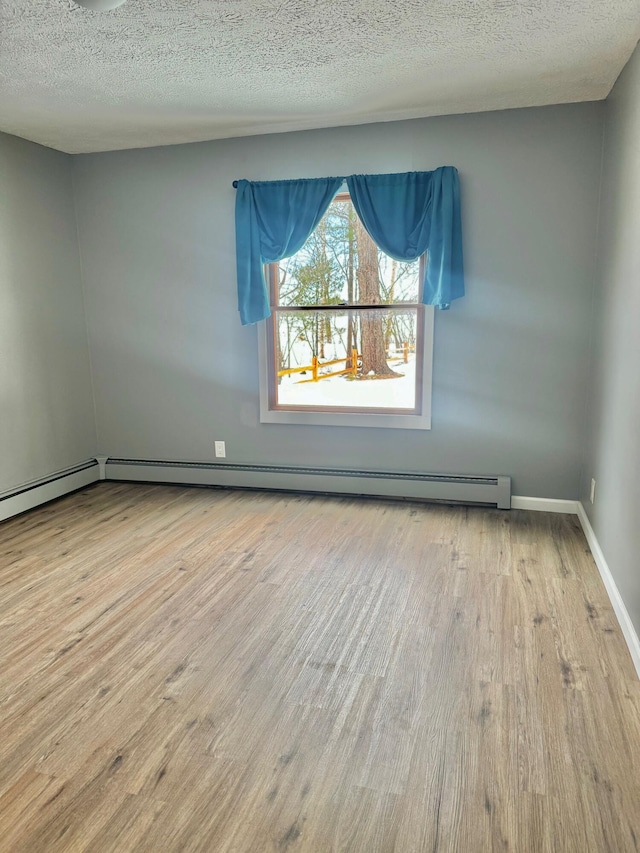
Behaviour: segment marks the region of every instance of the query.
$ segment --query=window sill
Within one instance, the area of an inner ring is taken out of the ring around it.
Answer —
[[[410,414],[404,415],[399,414],[318,412],[284,411],[261,408],[260,417],[260,423],[290,424],[322,426],[387,428],[429,430],[431,426],[430,416]]]

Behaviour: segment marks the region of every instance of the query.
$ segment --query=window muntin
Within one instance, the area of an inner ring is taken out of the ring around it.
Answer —
[[[348,194],[337,195],[322,221],[298,254],[268,268],[272,314],[267,327],[269,358],[269,409],[276,411],[355,412],[387,414],[419,415],[422,411],[424,328],[423,307],[419,301],[425,262],[422,258],[412,263],[397,262],[379,251],[358,219]]]

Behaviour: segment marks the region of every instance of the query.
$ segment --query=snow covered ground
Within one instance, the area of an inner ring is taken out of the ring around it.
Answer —
[[[352,380],[343,375],[306,383],[300,380],[311,379],[311,370],[304,375],[298,374],[282,377],[278,390],[278,404],[283,405],[308,406],[335,406],[361,408],[402,408],[413,409],[415,405],[415,355],[411,353],[407,365],[401,360],[391,359],[390,366],[396,372],[402,374],[402,378]],[[341,368],[343,364],[336,364],[325,368],[321,367],[320,372],[331,372]]]

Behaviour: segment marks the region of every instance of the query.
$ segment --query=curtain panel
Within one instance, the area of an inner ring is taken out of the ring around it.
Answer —
[[[417,172],[375,175],[353,175],[346,179],[353,205],[364,226],[374,241],[384,253],[398,261],[412,261],[427,253],[427,261],[421,302],[443,309],[448,308],[453,300],[464,295],[459,183],[457,170],[452,167],[443,167],[431,172]]]
[[[422,294],[422,303],[445,309],[456,299],[464,296],[464,288],[459,179],[455,167],[441,167],[433,171],[266,182],[238,181],[236,201],[236,251],[238,282],[238,304],[242,325],[255,323],[270,316],[268,292],[264,276],[264,265],[292,256],[302,247],[319,222],[345,179],[354,207],[364,226],[374,241],[387,254],[398,261],[412,261],[427,253],[427,262]]]
[[[238,288],[238,305],[242,325],[252,324],[268,317],[270,312],[267,284],[264,275],[264,265],[282,260],[297,253],[317,226],[343,182],[343,177],[267,182],[238,181],[236,201],[236,245]]]

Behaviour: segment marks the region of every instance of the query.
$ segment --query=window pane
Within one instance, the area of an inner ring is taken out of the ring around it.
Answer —
[[[421,341],[418,335],[418,309],[392,310],[379,309],[366,311],[277,311],[274,316],[276,335],[275,396],[274,403],[281,407],[335,408],[415,411],[418,405],[416,390],[416,349],[420,360]]]
[[[285,306],[335,304],[368,304],[410,302],[419,302],[419,283],[420,261],[398,262],[388,257],[377,248],[358,219],[350,199],[339,196],[331,205],[316,229],[299,252],[292,257],[282,261],[277,266],[277,304]]]

